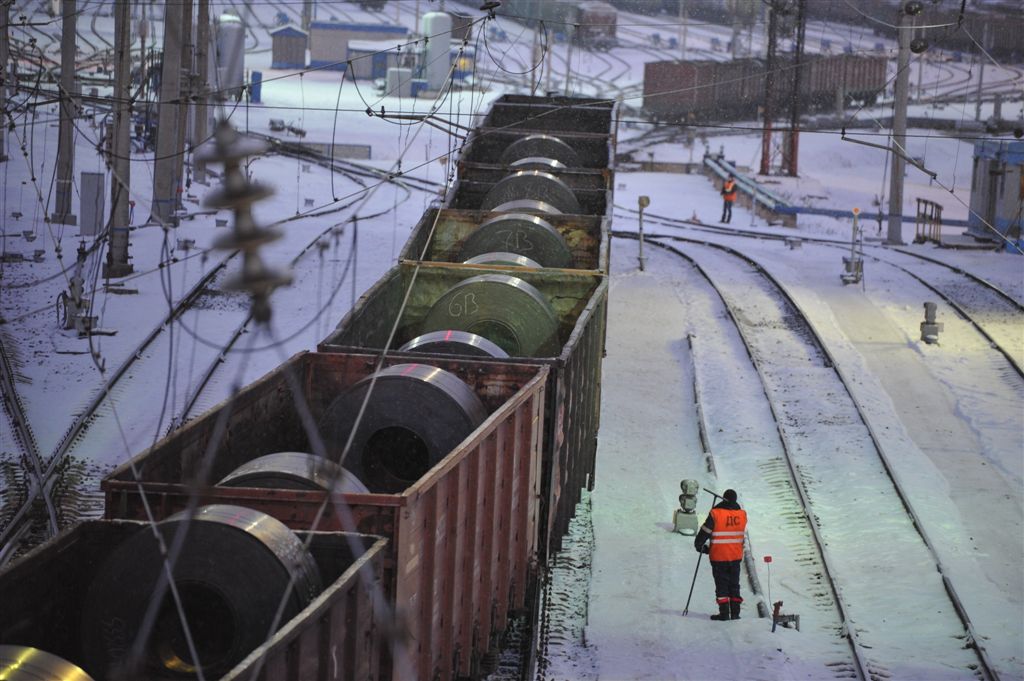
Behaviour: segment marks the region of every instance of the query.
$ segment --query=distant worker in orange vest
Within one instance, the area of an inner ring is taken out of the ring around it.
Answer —
[[[724,184],[721,193],[723,200],[723,212],[720,222],[727,223],[731,222],[732,208],[733,204],[736,198],[736,185],[733,175],[730,174]]]
[[[713,621],[740,620],[740,610],[743,599],[740,595],[740,567],[744,551],[744,535],[747,522],[747,515],[737,502],[737,492],[728,488],[723,494],[722,501],[713,507],[703,525],[696,536],[694,544],[697,551],[709,554],[715,585],[719,614],[710,616]]]

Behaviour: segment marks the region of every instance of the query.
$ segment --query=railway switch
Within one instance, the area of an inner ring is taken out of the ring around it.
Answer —
[[[938,343],[938,336],[939,332],[944,330],[944,324],[936,321],[936,315],[937,305],[933,302],[924,302],[925,318],[920,324],[921,336],[921,340],[929,344],[933,344]]]
[[[680,482],[681,493],[679,499],[680,508],[675,510],[673,521],[674,531],[684,535],[696,535],[699,524],[699,519],[696,511],[697,497],[700,488],[697,480],[685,479]]]

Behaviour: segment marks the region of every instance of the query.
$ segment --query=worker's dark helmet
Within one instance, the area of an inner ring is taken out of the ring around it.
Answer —
[[[731,489],[727,489],[723,494],[723,498],[728,501],[735,502],[737,501],[737,494],[735,490]]]

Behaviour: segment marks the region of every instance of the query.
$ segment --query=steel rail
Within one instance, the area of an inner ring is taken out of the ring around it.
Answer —
[[[949,295],[914,272],[899,264],[865,251],[865,255],[902,271],[942,298],[957,314],[973,327],[989,343],[992,348],[1001,354],[1020,377],[1024,379],[1024,369],[1012,355],[959,303]],[[896,252],[948,269],[963,276],[970,281],[997,296],[1020,312],[1024,312],[1024,305],[994,284],[962,268],[927,256],[902,249],[878,244],[869,248]],[[645,219],[657,224],[673,227],[680,223],[695,229],[734,236],[767,240],[786,240],[787,236],[744,231],[728,228],[720,228],[710,225],[656,215],[645,212]],[[803,241],[841,249],[848,249],[850,244],[833,239],[800,237]],[[636,209],[622,207],[615,208],[635,214],[640,212]],[[676,238],[670,235],[665,238]]]
[[[1024,369],[1010,353],[994,338],[989,334],[981,324],[971,317],[969,312],[938,286],[929,282],[923,277],[901,265],[869,253],[864,254],[878,262],[884,263],[903,272],[940,297],[965,321],[971,325],[979,334],[989,342],[990,346],[1004,357],[1020,378],[1024,379]],[[987,284],[982,279],[972,278],[958,268],[948,267],[953,270],[964,275],[980,284]],[[1005,297],[1020,310],[1021,306],[1012,299],[1007,296]],[[990,289],[1002,293],[998,288],[990,285]],[[939,261],[927,259],[931,262],[942,265]]]
[[[967,633],[966,646],[973,650],[987,679],[997,681],[999,677],[972,622],[925,527],[910,501],[909,497],[878,435],[864,411],[863,406],[850,389],[850,382],[808,316],[789,291],[787,287],[755,259],[731,247],[707,241],[674,236],[664,238],[702,245],[725,252],[747,263],[776,287],[782,297],[800,316],[818,347],[841,382],[867,431],[877,452],[879,459],[915,529],[930,553],[942,580],[944,588]],[[630,233],[612,233],[622,236]]]
[[[48,461],[42,477],[43,484],[51,478],[64,457],[87,427],[89,421],[117,383],[139,358],[149,345],[205,291],[206,285],[239,251],[233,251],[199,280],[193,287],[143,340],[126,360],[119,366],[91,400],[81,414],[74,420],[58,443]],[[33,487],[24,503],[12,522],[0,535],[0,546],[4,546],[10,536],[12,527],[23,518],[40,491]]]
[[[755,358],[749,337],[726,298],[709,274],[694,258],[678,249],[651,239],[649,243],[672,253],[690,262],[717,294],[740,336],[746,353],[760,380],[763,393],[774,421],[794,490],[797,494],[806,523],[818,552],[840,620],[842,635],[850,647],[857,676],[863,681],[870,681],[869,666],[863,644],[858,638],[855,627],[849,620],[845,598],[834,576],[836,571],[825,547],[826,543],[819,531],[805,487],[793,460],[787,439],[782,429],[782,421],[768,392],[768,388],[759,364]],[[631,233],[613,231],[612,235],[618,237],[639,238]],[[711,244],[694,240],[678,239],[692,243]]]
[[[50,495],[44,492],[46,478],[43,473],[41,455],[30,423],[16,386],[16,376],[1,334],[0,336],[0,392],[4,396],[3,402],[12,423],[15,438],[20,444],[24,455],[30,460],[34,475],[30,477],[29,497],[34,499],[39,491],[43,491],[51,536],[55,535],[59,529],[56,509]],[[5,530],[18,522],[20,516],[16,515]]]

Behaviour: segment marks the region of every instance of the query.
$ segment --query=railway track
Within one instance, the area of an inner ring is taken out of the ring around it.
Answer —
[[[940,297],[987,340],[992,348],[1004,357],[1012,369],[1020,378],[1024,378],[1024,356],[1019,337],[1019,326],[1024,310],[1024,304],[991,282],[962,268],[909,250],[881,245],[865,245],[865,256],[900,270],[917,281]],[[755,239],[782,241],[787,236],[720,227],[645,213],[645,220],[666,226]],[[801,236],[801,240],[844,250],[849,250],[849,243],[830,239]],[[627,219],[634,219],[639,212],[635,209],[617,206]]]
[[[5,345],[3,334],[0,334],[0,393],[10,426],[9,432],[20,450],[19,465],[4,471],[5,485],[3,510],[17,507],[23,509],[24,523],[17,512],[8,518],[1,518],[4,522],[2,536],[16,533],[20,537],[31,533],[42,541],[57,534],[59,528],[57,511],[43,473],[44,463],[33,431],[17,388],[18,379],[13,360]],[[6,556],[4,542],[0,539],[0,565]],[[42,504],[28,504],[25,500],[42,496]],[[20,469],[21,475],[15,473]]]
[[[936,676],[950,669],[997,680],[997,673],[928,534],[842,370],[807,317],[785,288],[754,260],[724,245],[672,236],[670,245],[664,239],[651,242],[693,263],[717,293],[735,325],[758,376],[776,423],[790,480],[824,566],[827,583],[841,621],[840,635],[847,640],[851,655],[848,667],[836,666],[837,677],[854,672],[857,678],[879,680],[900,676],[908,652],[901,645],[912,645],[916,656],[932,661]],[[918,603],[908,601],[906,594],[928,592],[923,602],[948,604],[937,613],[929,613],[929,622],[920,621]],[[910,644],[906,637],[908,621],[921,624],[921,632]],[[850,567],[869,559],[873,568],[868,574]],[[886,546],[900,546],[900,551],[877,551],[881,532]],[[841,461],[823,452],[841,444]],[[871,521],[866,522],[861,510],[871,508]],[[835,438],[836,430],[843,432],[840,443]],[[636,238],[628,232],[615,235]],[[884,606],[884,618],[876,613]]]
[[[222,290],[218,284],[238,252],[232,252],[211,268],[179,300],[133,351],[109,376],[83,410],[71,423],[49,458],[38,460],[36,477],[42,484],[25,479],[25,492],[0,535],[0,565],[49,537],[29,530],[39,498],[52,505],[50,490],[59,485],[68,461],[95,459],[97,447],[109,447],[111,440],[127,444],[129,452],[141,451],[148,444],[143,436],[133,436],[130,423],[147,423],[147,413],[152,411],[153,384],[145,379],[144,361],[161,362],[164,357],[174,358],[174,327],[197,330],[199,310],[219,310],[220,316],[235,317],[235,321],[225,318],[218,326],[228,326],[232,332],[218,337],[219,348],[203,347],[204,369],[193,381],[189,367],[184,394],[179,408],[177,399],[172,399],[166,415],[169,429],[182,425],[202,404],[203,394],[224,362],[226,355],[247,330],[251,320],[247,297]],[[302,158],[339,173],[358,186],[368,188],[367,178],[395,183],[401,187],[408,199],[414,190],[435,191],[438,183],[413,177],[392,177],[386,172],[369,166],[327,157],[304,150],[300,153],[295,145],[278,144],[274,150],[284,155]],[[360,201],[361,195],[336,205],[286,218],[283,222],[333,215],[353,207]],[[332,224],[324,229],[305,245],[291,261],[292,268],[338,227]],[[78,489],[98,489],[99,475],[108,469],[99,466],[78,485]],[[359,217],[368,220],[382,217],[390,212],[391,208]],[[121,407],[116,410],[109,405],[112,395]],[[75,454],[87,450],[90,456],[79,457]],[[194,320],[184,320],[186,315],[195,316]],[[277,141],[267,136],[252,136]],[[81,514],[71,515],[75,522]]]

